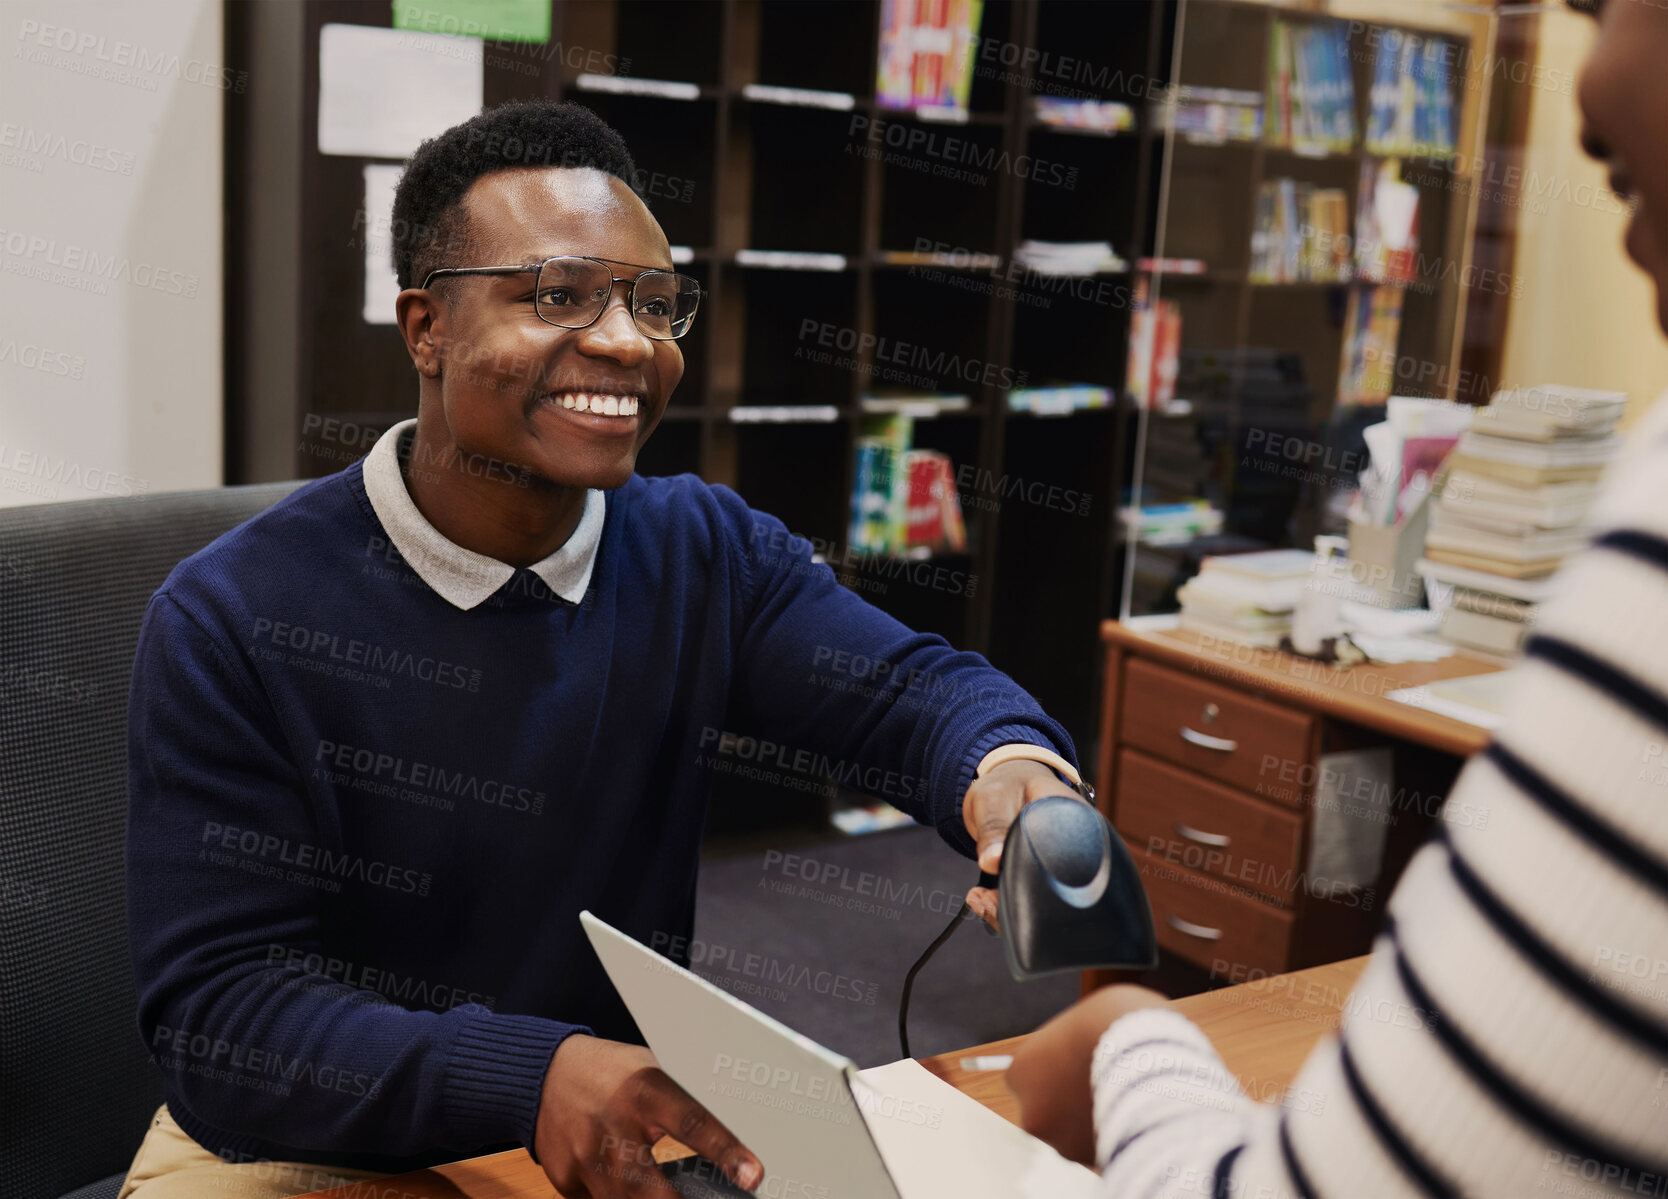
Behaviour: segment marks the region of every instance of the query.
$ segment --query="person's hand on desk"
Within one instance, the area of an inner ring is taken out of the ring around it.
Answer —
[[[1110,1025],[1124,1014],[1141,1008],[1164,1007],[1168,1001],[1159,993],[1135,985],[1113,985],[1096,990],[1038,1028],[1020,1044],[1004,1080],[1019,1102],[1021,1128],[1053,1146],[1064,1157],[1094,1168],[1096,1142],[1090,1079],[1091,1063],[1097,1044]]]
[[[648,1161],[650,1147],[667,1134],[717,1164],[735,1184],[751,1191],[765,1177],[761,1163],[733,1134],[665,1074],[648,1048],[577,1034],[560,1043],[545,1077],[535,1133],[535,1156],[563,1199],[611,1199],[642,1196],[674,1196],[677,1191]]]
[[[1045,797],[1071,793],[1071,788],[1048,766],[1036,760],[1014,759],[997,765],[972,783],[965,795],[962,806],[964,823],[976,842],[976,855],[980,871],[994,875],[999,872],[1003,844],[1009,829],[1023,805]],[[966,894],[967,905],[993,929],[998,925],[997,892],[993,889],[974,886]]]

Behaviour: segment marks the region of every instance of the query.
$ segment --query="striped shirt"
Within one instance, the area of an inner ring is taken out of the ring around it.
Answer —
[[[1196,1026],[1171,1010],[1139,1009],[1110,1025],[1091,1064],[1098,1154],[1106,1194],[1121,1199],[1399,1199],[1403,1197],[1668,1196],[1668,399],[1665,395],[1633,430],[1595,505],[1593,543],[1561,569],[1527,646],[1505,722],[1489,749],[1466,764],[1449,800],[1487,818],[1450,822],[1416,855],[1392,897],[1386,927],[1345,1007],[1339,1033],[1318,1045],[1279,1104],[1245,1093]]]

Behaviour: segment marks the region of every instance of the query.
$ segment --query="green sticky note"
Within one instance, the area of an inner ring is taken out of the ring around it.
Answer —
[[[476,37],[488,40],[544,43],[550,40],[552,8],[551,0],[392,0],[393,27],[397,29]]]

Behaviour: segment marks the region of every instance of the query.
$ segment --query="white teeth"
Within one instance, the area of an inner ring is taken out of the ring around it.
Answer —
[[[640,412],[640,399],[635,396],[621,396],[574,392],[551,397],[552,401],[567,409],[604,415],[635,416]]]

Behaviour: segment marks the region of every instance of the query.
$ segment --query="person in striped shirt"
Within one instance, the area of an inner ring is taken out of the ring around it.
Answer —
[[[1141,987],[1105,987],[1041,1028],[1017,1056],[1008,1075],[1027,1129],[1104,1174],[1106,1193],[1124,1199],[1378,1199],[1382,1197],[1668,1196],[1668,394],[1637,423],[1595,506],[1593,542],[1561,570],[1526,652],[1504,729],[1463,771],[1449,800],[1488,810],[1487,822],[1447,822],[1411,863],[1391,901],[1385,928],[1346,1007],[1341,1030],[1311,1054],[1282,1104],[1259,1104],[1245,1094],[1198,1028]],[[1668,0],[1583,0],[1600,28],[1579,88],[1584,149],[1610,167],[1612,187],[1634,206],[1626,250],[1655,279],[1658,321],[1668,333]]]

